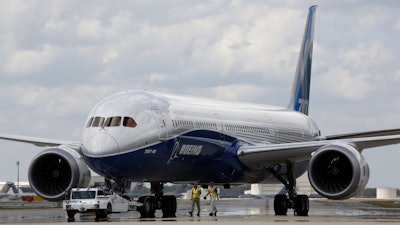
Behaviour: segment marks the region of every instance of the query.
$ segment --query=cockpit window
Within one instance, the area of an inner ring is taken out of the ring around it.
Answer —
[[[127,127],[131,127],[133,128],[137,126],[137,125],[134,119],[130,117],[124,117],[123,124],[123,126]]]
[[[86,125],[86,127],[90,127],[92,125],[93,117],[91,117],[88,121]]]
[[[106,127],[115,126],[120,126],[121,124],[121,117],[117,116],[119,117],[111,117],[107,118],[107,119],[104,126]]]
[[[102,127],[105,119],[104,117],[94,117],[92,125],[92,127]]]
[[[133,118],[129,117],[123,117],[123,120],[121,116],[116,116],[114,117],[108,117],[107,119],[103,117],[91,117],[88,121],[86,125],[87,129],[89,127],[116,127],[121,125],[121,121],[123,126],[133,128],[137,126],[137,124]]]

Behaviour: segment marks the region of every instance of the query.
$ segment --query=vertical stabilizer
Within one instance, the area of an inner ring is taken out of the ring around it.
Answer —
[[[309,102],[310,86],[310,81],[312,60],[313,44],[315,12],[316,12],[316,5],[310,7],[306,24],[303,38],[301,48],[299,55],[295,76],[294,82],[292,87],[291,98],[287,109],[298,111],[304,114],[308,115]]]

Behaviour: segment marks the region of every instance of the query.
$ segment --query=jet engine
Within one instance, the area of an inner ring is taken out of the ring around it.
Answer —
[[[38,195],[47,200],[52,201],[58,201],[64,199],[65,191],[70,187],[88,187],[90,180],[90,171],[83,158],[78,152],[65,146],[58,146],[60,147],[47,149],[35,156],[31,163],[29,168],[28,177],[31,187]]]
[[[363,156],[355,147],[345,143],[336,143],[334,144],[326,145],[317,150],[312,156],[310,160],[308,174],[311,185],[319,194],[327,198],[337,200],[350,198],[364,189],[369,179],[369,167]]]

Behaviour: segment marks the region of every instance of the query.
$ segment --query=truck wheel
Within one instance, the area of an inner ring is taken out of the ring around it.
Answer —
[[[99,220],[103,219],[107,217],[107,210],[103,209],[101,210],[97,210],[95,213],[96,217],[95,218],[96,221],[101,221]]]
[[[106,214],[111,214],[112,212],[112,207],[111,203],[108,203],[107,207]]]
[[[76,212],[72,210],[67,210],[68,220],[68,222],[72,222],[75,221],[74,215],[75,217]]]

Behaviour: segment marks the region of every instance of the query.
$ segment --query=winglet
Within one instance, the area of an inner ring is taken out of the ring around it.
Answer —
[[[312,60],[313,44],[315,12],[316,12],[316,5],[310,7],[306,24],[300,52],[296,69],[294,82],[292,87],[291,98],[287,109],[298,111],[304,114],[308,115],[309,102],[310,84],[311,70]]]

